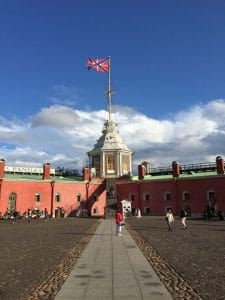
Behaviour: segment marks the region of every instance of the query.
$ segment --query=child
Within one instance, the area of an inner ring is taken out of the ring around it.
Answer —
[[[116,235],[121,236],[123,235],[121,233],[122,229],[121,222],[123,221],[123,217],[121,211],[117,210],[115,215],[116,231]]]

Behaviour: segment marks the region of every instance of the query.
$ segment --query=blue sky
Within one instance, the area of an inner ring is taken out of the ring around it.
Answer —
[[[0,96],[1,100],[0,123],[0,154],[7,164],[41,164],[47,161],[54,166],[61,165],[81,168],[87,161],[86,152],[92,148],[96,140],[100,136],[105,116],[106,102],[104,93],[107,87],[106,75],[87,70],[85,64],[88,57],[112,57],[112,87],[114,91],[113,101],[120,132],[124,139],[135,152],[134,161],[136,165],[142,160],[148,160],[155,165],[167,165],[173,160],[178,160],[183,163],[214,160],[216,155],[224,155],[225,133],[225,52],[225,1],[199,0],[179,1],[172,0],[142,1],[124,0],[104,1],[100,0],[92,1],[72,0],[62,1],[6,0],[0,2],[0,62]]]

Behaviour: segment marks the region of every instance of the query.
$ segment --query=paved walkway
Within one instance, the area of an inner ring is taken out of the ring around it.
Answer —
[[[171,300],[172,298],[168,292],[131,237],[124,226],[123,229],[123,235],[119,237],[115,235],[115,227],[114,220],[109,220],[100,220],[100,225],[88,244],[70,275],[55,298],[55,300],[70,300],[74,299],[93,300],[135,300],[145,299],[148,300]]]

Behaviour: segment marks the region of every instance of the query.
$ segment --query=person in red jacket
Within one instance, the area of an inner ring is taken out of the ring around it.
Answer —
[[[118,210],[117,210],[115,215],[116,231],[116,235],[120,236],[122,235],[121,230],[122,232],[122,223],[123,219],[122,212]]]

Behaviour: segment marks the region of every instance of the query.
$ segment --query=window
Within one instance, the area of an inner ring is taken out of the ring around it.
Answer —
[[[148,207],[144,207],[144,212],[145,214],[149,214],[150,212],[150,208]]]
[[[93,212],[93,214],[98,214],[98,208],[96,207],[94,207]]]
[[[144,194],[143,197],[144,202],[145,201],[149,201],[150,199],[150,194]]]
[[[77,194],[76,198],[77,200],[77,202],[81,202],[82,198],[81,194]]]
[[[9,197],[9,202],[8,211],[12,211],[11,212],[16,210],[16,201],[17,197],[16,193],[11,193]]]
[[[210,190],[208,191],[207,192],[207,200],[210,200],[215,199],[215,191],[211,190]]]
[[[35,196],[35,202],[40,202],[41,201],[41,197],[40,193],[36,193]]]
[[[126,175],[129,171],[129,156],[123,155],[122,158],[122,167],[123,173],[126,173]]]
[[[135,201],[135,195],[134,194],[130,194],[129,197],[130,201]]]
[[[93,156],[92,159],[92,167],[95,168],[96,172],[96,176],[99,176],[100,174],[100,156]]]
[[[107,158],[107,172],[114,173],[115,171],[115,156],[112,155],[108,155]]]
[[[96,194],[93,196],[93,200],[94,202],[98,201],[99,196]]]
[[[58,202],[62,201],[61,200],[61,194],[60,193],[56,193],[55,197],[55,201]]]
[[[189,191],[185,191],[184,193],[183,191],[183,200],[186,201],[190,199],[190,195]]]
[[[164,200],[166,200],[167,201],[172,199],[171,194],[170,192],[165,192],[164,195]]]

